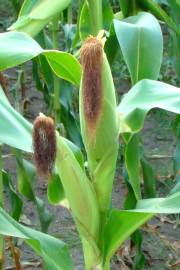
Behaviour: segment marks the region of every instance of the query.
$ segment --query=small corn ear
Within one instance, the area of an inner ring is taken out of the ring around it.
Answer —
[[[33,139],[34,157],[38,174],[43,175],[50,175],[52,172],[54,166],[56,155],[56,139],[55,128],[53,119],[42,114],[41,114],[35,119],[33,127]]]
[[[81,50],[80,56],[83,72],[80,90],[80,118],[82,138],[87,152],[88,162],[89,167],[98,197],[101,211],[106,211],[109,207],[110,197],[115,170],[115,166],[117,157],[118,143],[118,134],[116,110],[116,102],[115,91],[110,68],[105,54],[103,49],[103,45],[102,41],[94,37],[89,37],[85,42]]]

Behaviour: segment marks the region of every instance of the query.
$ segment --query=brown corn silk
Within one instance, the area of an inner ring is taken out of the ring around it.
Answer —
[[[101,41],[94,37],[90,36],[85,42],[80,52],[80,60],[82,65],[83,73],[82,85],[83,89],[83,106],[85,118],[90,128],[93,129],[98,121],[101,112],[102,106],[102,61],[103,49],[103,45]]]
[[[37,170],[39,175],[51,175],[54,166],[56,155],[56,140],[55,127],[53,119],[42,114],[41,114],[35,119],[33,129],[33,139],[34,157]]]
[[[94,185],[98,200],[99,208],[105,217],[109,209],[113,181],[115,172],[118,149],[118,132],[116,108],[117,107],[115,91],[111,70],[103,47],[104,39],[98,35],[98,38],[90,37],[86,40],[81,50],[81,62],[83,71],[79,97],[80,103],[79,109],[80,115],[81,132],[87,155],[88,167],[92,181]]]

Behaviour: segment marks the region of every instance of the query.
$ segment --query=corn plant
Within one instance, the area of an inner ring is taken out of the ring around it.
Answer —
[[[142,128],[148,111],[154,108],[159,108],[179,114],[180,110],[180,89],[176,87],[157,81],[161,64],[163,47],[162,34],[157,20],[150,13],[140,12],[139,5],[134,5],[136,12],[129,13],[125,1],[120,1],[125,16],[134,15],[122,20],[114,20],[113,33],[119,43],[131,77],[132,87],[117,106],[115,89],[108,60],[106,54],[112,35],[106,40],[102,31],[96,36],[87,37],[92,30],[92,16],[90,7],[93,3],[98,5],[101,1],[82,1],[77,33],[84,42],[80,52],[80,62],[69,53],[56,50],[45,50],[33,39],[25,33],[15,32],[0,34],[0,71],[23,63],[37,56],[44,56],[53,72],[58,76],[79,87],[79,107],[81,134],[85,149],[85,156],[81,153],[80,149],[56,130],[56,125],[52,119],[41,114],[36,119],[33,126],[12,108],[1,88],[0,89],[0,141],[10,146],[27,152],[34,153],[35,162],[38,173],[45,174],[49,180],[48,187],[48,198],[51,203],[63,204],[62,200],[66,199],[66,205],[71,213],[82,241],[85,265],[86,270],[102,269],[106,270],[110,269],[110,261],[113,255],[126,239],[157,213],[180,213],[180,193],[178,189],[166,198],[156,198],[142,199],[141,186],[140,167],[144,170],[144,183],[147,184],[147,164],[139,155],[138,134]],[[0,208],[0,234],[23,238],[37,253],[43,257],[45,269],[74,269],[65,243],[52,237],[21,225]],[[111,202],[112,187],[115,176],[116,164],[119,148],[119,135],[123,138],[125,145],[125,164],[126,168],[128,193],[124,209],[113,209]],[[24,19],[20,17],[19,26],[21,30],[27,29],[33,32],[26,32],[34,36],[32,24],[38,24],[36,31],[43,27],[48,21],[26,15]],[[103,25],[101,16],[92,32],[95,36]],[[88,23],[90,30],[82,31],[84,23],[85,14],[89,14]],[[154,7],[153,1],[148,1],[149,7]],[[60,178],[53,179],[51,174],[56,174]],[[58,200],[54,198],[59,191]],[[63,185],[64,197],[61,196]],[[94,10],[99,12],[99,7]],[[13,28],[18,28],[18,23]]]

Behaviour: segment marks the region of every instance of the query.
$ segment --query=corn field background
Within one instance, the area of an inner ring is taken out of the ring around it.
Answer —
[[[10,176],[13,184],[13,188],[20,198],[19,204],[22,209],[20,214],[16,212],[20,223],[32,229],[44,231],[48,228],[48,233],[67,244],[73,261],[74,269],[81,270],[85,269],[81,242],[73,219],[66,208],[55,204],[61,194],[54,195],[54,202],[49,203],[47,193],[48,183],[43,176],[37,181],[37,176],[30,165],[25,166],[33,182],[33,194],[29,193],[23,183],[24,172],[20,166],[22,157],[34,164],[33,157],[28,153],[22,154],[20,150],[4,145],[2,151],[3,170],[7,173],[6,180]],[[32,124],[40,112],[46,115],[50,112],[54,111],[53,119],[62,119],[57,121],[57,130],[64,134],[67,138],[74,142],[83,150],[82,141],[78,133],[78,87],[64,80],[60,82],[61,93],[60,97],[61,101],[60,108],[50,101],[52,85],[55,81],[51,77],[46,87],[42,83],[42,71],[39,66],[39,59],[45,62],[45,56],[43,55],[30,61],[2,71],[0,75],[0,83],[12,106],[24,116]],[[120,247],[112,258],[110,269],[128,270],[132,269],[139,270],[164,270],[168,269],[176,270],[180,269],[180,215],[176,214],[165,215],[157,214],[153,219],[141,227],[143,242],[140,237],[134,246],[129,238]],[[167,197],[176,185],[179,174],[175,175],[174,160],[179,158],[180,152],[176,155],[178,141],[175,130],[176,120],[176,114],[156,108],[148,112],[143,129],[139,132],[140,150],[142,145],[146,158],[152,169],[149,176],[155,179],[156,197]],[[5,269],[42,269],[42,259],[24,242],[20,239],[15,238],[14,246],[19,255],[22,268],[15,268],[11,248],[11,238],[5,237]],[[166,23],[160,20],[164,43],[163,58],[158,80],[176,87],[180,88],[180,78],[172,60],[173,56],[172,49],[173,45],[169,29]],[[58,34],[59,50],[73,52],[72,45],[75,34],[75,27],[79,12],[79,1],[72,1],[71,11],[66,10],[63,14],[65,20],[57,28]],[[118,104],[122,100],[122,96],[131,88],[131,78],[126,64],[121,52],[118,51],[111,68]],[[124,180],[126,177],[123,164],[124,158],[123,154],[124,148],[123,139],[120,137],[120,151],[118,155],[112,197],[112,208],[121,208],[128,189]],[[18,13],[23,1],[0,0],[0,33],[4,33],[16,20]],[[4,189],[4,209],[11,209],[11,205],[14,198],[9,190],[8,179]],[[119,1],[109,1],[114,13],[119,12]],[[143,252],[146,261],[139,259],[139,268],[133,268],[135,257],[138,261],[137,253],[141,257]],[[153,186],[143,188],[143,196],[148,199],[147,192],[154,193]],[[165,11],[169,12],[167,4],[168,1],[157,1]],[[45,203],[41,208],[37,205],[36,196]],[[51,25],[45,28],[47,35],[51,37]],[[141,252],[138,252],[138,242],[141,247]],[[75,56],[79,57],[79,52],[74,52]],[[58,115],[61,108],[61,116]]]

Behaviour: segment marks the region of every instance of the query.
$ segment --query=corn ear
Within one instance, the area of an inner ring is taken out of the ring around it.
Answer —
[[[101,211],[105,211],[109,208],[110,198],[114,176],[118,147],[118,130],[117,126],[116,103],[115,91],[110,68],[105,54],[103,49],[103,45],[102,41],[94,37],[89,37],[85,42],[81,50],[81,61],[83,72],[80,90],[80,102],[79,100],[80,108],[80,116],[81,132],[87,155],[89,168],[96,192],[98,195],[99,204]]]
[[[99,215],[98,204],[95,192],[91,183],[70,149],[65,142],[63,138],[57,135],[57,142],[56,163],[55,161],[56,168],[60,176],[65,192],[67,198],[75,221],[77,225],[80,235],[81,235],[86,257],[85,259],[86,265],[86,269],[91,269],[92,267],[99,259],[100,254],[98,246],[99,236],[99,227],[100,219]]]

